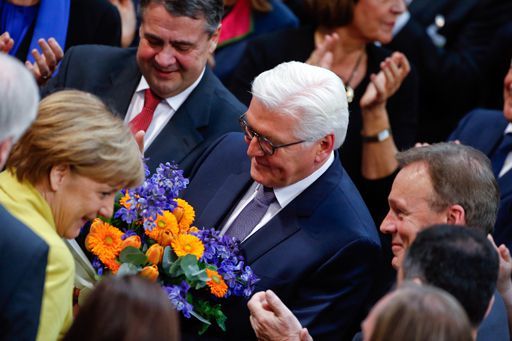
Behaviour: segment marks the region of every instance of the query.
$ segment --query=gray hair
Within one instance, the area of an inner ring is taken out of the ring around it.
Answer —
[[[0,74],[2,75],[0,79],[0,142],[8,138],[13,138],[14,142],[18,139],[29,126],[36,116],[39,99],[39,94],[37,85],[33,76],[20,61],[6,54],[0,53]]]
[[[327,69],[298,62],[286,62],[260,74],[254,81],[252,85],[252,94],[263,106],[272,111],[296,118],[299,123],[294,132],[295,136],[299,139],[311,141],[321,138],[332,132],[335,137],[334,148],[339,148],[345,140],[349,117],[348,110],[348,104],[343,83],[337,75]]]
[[[490,166],[489,159],[481,152],[471,147],[449,142],[433,144],[428,146],[412,148],[397,154],[397,159],[401,168],[416,162],[425,162],[434,190],[434,196],[431,200],[430,206],[434,211],[439,212],[454,204],[459,204],[464,208],[465,212],[466,225],[474,226],[485,230],[486,233],[491,233],[494,226],[499,205],[499,191],[497,183]]]
[[[160,4],[164,6],[168,13],[174,16],[183,16],[198,20],[204,18],[206,22],[206,32],[211,36],[217,29],[221,21],[224,9],[222,0],[140,0],[140,16],[143,20],[143,15],[145,10],[151,3]]]

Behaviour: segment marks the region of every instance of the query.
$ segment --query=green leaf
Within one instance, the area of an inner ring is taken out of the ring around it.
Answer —
[[[147,259],[146,255],[136,248],[131,246],[129,246],[122,250],[120,255],[119,258],[122,263],[129,263],[137,266],[141,266],[147,263]]]
[[[169,273],[171,267],[176,260],[176,258],[174,255],[170,246],[166,246],[164,249],[164,251],[162,261],[162,268],[163,268],[165,272]]]
[[[173,277],[177,277],[183,275],[183,271],[181,267],[181,258],[179,258],[173,263],[172,263],[168,273],[169,273],[169,275]]]
[[[141,268],[137,266],[130,263],[122,263],[116,275],[118,276],[133,275],[134,275],[138,273],[140,269]]]
[[[221,307],[222,306],[218,305],[214,308],[216,308],[215,315],[215,319],[217,323],[217,324],[221,329],[221,330],[225,332],[226,330],[225,323],[227,319],[227,316],[221,311]]]
[[[192,255],[187,255],[179,258],[180,266],[190,286],[195,288],[196,290],[201,288],[205,286],[208,279],[209,279],[206,273],[206,270],[201,268],[196,257]]]
[[[198,273],[202,270],[199,269],[197,258],[193,255],[188,254],[180,258],[181,262],[181,267],[184,273],[187,278],[192,278]]]
[[[206,286],[206,283],[207,282],[195,279],[191,281],[190,285],[194,287],[195,290],[198,290]]]
[[[208,329],[210,327],[211,323],[208,319],[202,316],[198,313],[194,311],[191,311],[190,313],[199,320],[202,324],[199,329],[198,334],[201,335],[205,333]]]
[[[209,329],[210,325],[211,324],[202,324],[200,327],[199,332],[198,330],[198,335],[200,336],[202,335]]]
[[[209,325],[211,325],[211,322],[194,311],[192,311],[194,310],[190,311],[191,315],[193,316],[203,323]]]
[[[207,274],[205,269],[204,269],[197,273],[196,278],[200,281],[206,283],[209,279],[208,275]]]
[[[201,314],[201,316],[209,321],[215,321],[221,330],[225,331],[226,329],[225,323],[227,319],[226,315],[222,311],[222,306],[219,304],[212,305],[212,303],[208,301],[197,299],[193,299],[191,303],[194,305],[194,309],[197,314]],[[199,332],[199,336],[203,333],[208,329],[209,325],[205,326],[203,325]]]

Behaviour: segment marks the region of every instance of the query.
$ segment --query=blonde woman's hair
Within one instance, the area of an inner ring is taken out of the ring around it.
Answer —
[[[32,126],[25,133],[14,147],[6,167],[15,173],[19,181],[27,180],[34,184],[46,178],[54,165],[69,165],[72,170],[78,174],[117,187],[131,187],[139,185],[144,180],[144,172],[142,158],[138,146],[129,129],[120,118],[116,117],[100,99],[89,93],[73,90],[66,90],[51,94],[40,102],[38,115]]]

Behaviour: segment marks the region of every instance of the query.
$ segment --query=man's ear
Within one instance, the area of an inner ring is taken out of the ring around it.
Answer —
[[[219,25],[215,31],[210,38],[208,49],[209,54],[213,54],[217,46],[220,35],[221,26],[223,26],[220,23]]]
[[[447,211],[447,223],[455,225],[466,225],[465,212],[464,208],[460,205],[458,204],[454,204],[449,207]]]
[[[64,165],[60,164],[62,165],[57,165],[52,167],[49,174],[49,184],[50,188],[52,191],[57,192],[62,186],[62,185],[66,179],[66,177],[70,175],[70,169],[69,165]]]
[[[320,162],[321,162],[327,158],[328,158],[332,151],[334,146],[334,140],[335,138],[333,134],[330,134],[323,137],[323,138],[318,141],[318,147],[317,149],[315,161]]]
[[[12,138],[7,138],[1,141],[0,142],[0,170],[2,170],[7,160],[9,154],[12,147]]]

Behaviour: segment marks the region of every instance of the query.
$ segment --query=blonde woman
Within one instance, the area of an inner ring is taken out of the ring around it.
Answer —
[[[49,250],[40,321],[37,340],[55,340],[62,337],[72,323],[72,297],[75,268],[73,257],[62,238],[71,239],[76,237],[85,223],[99,215],[109,217],[112,213],[115,193],[123,187],[135,186],[141,183],[144,177],[142,161],[138,146],[128,128],[97,98],[87,93],[76,91],[63,91],[52,94],[41,101],[37,119],[14,147],[7,164],[7,170],[0,174],[0,203],[13,215],[28,226],[49,245]]]

